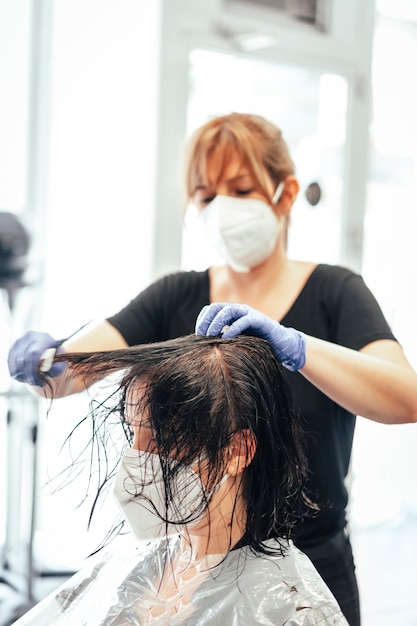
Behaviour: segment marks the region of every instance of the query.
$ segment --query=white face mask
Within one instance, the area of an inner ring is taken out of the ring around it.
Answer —
[[[217,195],[206,207],[199,212],[199,218],[203,224],[206,235],[211,244],[231,268],[239,272],[247,272],[252,268],[266,260],[274,250],[282,222],[275,214],[272,208],[264,201],[251,198],[238,198],[227,196]],[[277,188],[272,201],[274,204],[278,201],[284,186],[283,181]]]
[[[228,477],[227,473],[210,494],[206,494],[204,486],[200,478],[190,467],[172,459],[168,460],[176,470],[175,474],[172,480],[172,499],[167,503],[163,471],[159,456],[155,454],[130,448],[126,450],[120,464],[114,489],[114,495],[122,510],[128,523],[138,539],[155,539],[170,534],[177,533],[185,525],[190,529],[196,526],[201,520],[205,513],[207,506],[206,502]]]

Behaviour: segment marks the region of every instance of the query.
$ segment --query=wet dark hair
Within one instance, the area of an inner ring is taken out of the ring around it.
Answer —
[[[314,508],[305,491],[307,468],[304,451],[302,418],[297,410],[283,369],[266,340],[250,336],[241,336],[231,339],[191,335],[171,340],[113,351],[93,353],[66,353],[56,356],[56,361],[67,361],[71,374],[99,377],[121,371],[117,387],[117,405],[107,413],[119,413],[125,427],[126,402],[135,414],[129,412],[128,439],[131,444],[135,416],[146,415],[146,426],[152,429],[153,450],[160,456],[168,500],[175,486],[175,476],[168,455],[188,465],[195,464],[197,458],[207,471],[207,493],[216,486],[226,473],[227,458],[226,451],[233,433],[247,430],[257,444],[255,453],[242,473],[242,494],[246,503],[247,516],[243,542],[257,552],[269,553],[264,541],[276,537],[278,550],[283,551],[292,531]]]

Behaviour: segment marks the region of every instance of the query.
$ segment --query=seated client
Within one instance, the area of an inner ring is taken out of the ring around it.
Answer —
[[[113,489],[130,531],[115,541],[107,552],[99,551],[72,579],[21,618],[16,624],[81,624],[85,625],[160,624],[168,625],[347,624],[335,600],[309,560],[291,543],[291,529],[316,508],[305,491],[306,465],[303,449],[303,429],[282,368],[266,340],[246,335],[228,339],[192,335],[164,342],[99,353],[67,353],[56,356],[56,361],[66,361],[70,375],[76,373],[85,376],[89,383],[108,374],[117,375],[117,402],[107,413],[107,420],[118,414],[127,435],[126,449],[122,450]]]

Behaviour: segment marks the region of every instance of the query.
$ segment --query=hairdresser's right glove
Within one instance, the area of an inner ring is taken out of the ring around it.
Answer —
[[[12,345],[8,357],[8,365],[10,374],[15,380],[37,386],[43,386],[39,376],[39,371],[41,364],[41,360],[46,350],[51,349],[56,349],[57,353],[61,353],[65,351],[61,346],[61,342],[55,340],[49,334],[42,332],[28,331]],[[66,363],[57,363],[52,365],[48,371],[48,375],[53,378],[59,376],[66,367]]]
[[[217,336],[222,333],[222,338],[231,338],[244,333],[255,335],[267,339],[283,366],[292,371],[296,371],[305,366],[305,339],[304,334],[292,328],[288,328],[273,320],[259,311],[246,305],[223,303],[215,303],[204,306],[197,319],[195,332],[199,335]]]

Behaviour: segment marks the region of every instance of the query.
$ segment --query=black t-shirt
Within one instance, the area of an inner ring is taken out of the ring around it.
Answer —
[[[306,425],[309,466],[310,472],[309,487],[323,508],[316,518],[306,519],[298,531],[297,543],[301,548],[315,545],[331,537],[344,527],[347,492],[344,483],[349,466],[355,423],[355,416],[339,406],[322,393],[297,372],[288,372],[289,382]],[[395,339],[374,297],[365,284],[361,276],[345,268],[321,264],[314,269],[298,297],[280,322],[316,337],[357,350],[374,341],[384,339]],[[169,275],[153,283],[117,314],[107,319],[121,334],[129,345],[160,341],[194,333],[196,319],[202,307],[211,302],[208,270],[201,272],[181,272]]]

